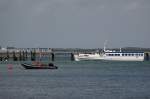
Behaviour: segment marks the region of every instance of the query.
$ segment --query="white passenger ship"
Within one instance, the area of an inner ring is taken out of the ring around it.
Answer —
[[[144,52],[139,52],[135,51],[134,53],[134,51],[126,52],[122,52],[120,48],[120,51],[117,51],[105,50],[105,45],[104,47],[104,51],[101,53],[91,53],[87,54],[79,53],[74,55],[74,57],[75,61],[86,60],[105,60],[120,61],[144,61]]]
[[[122,52],[118,51],[120,52],[114,51],[106,51],[102,53],[99,53],[101,54],[96,53],[82,54],[84,53],[80,54],[82,53],[76,54],[74,55],[75,61],[86,60],[105,60],[120,61],[144,61],[144,52],[124,52],[120,51]]]
[[[105,60],[109,60],[124,61],[144,61],[144,52],[132,52],[134,51],[130,52],[126,52],[118,51],[120,52],[114,51],[105,51],[105,52],[102,56],[103,58],[101,59]]]

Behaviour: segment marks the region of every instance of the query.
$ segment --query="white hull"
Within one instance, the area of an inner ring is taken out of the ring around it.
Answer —
[[[75,61],[88,60],[103,60],[118,61],[144,61],[144,53],[140,54],[139,56],[135,55],[131,56],[122,56],[122,53],[120,53],[120,56],[108,56],[108,54],[102,53],[104,54],[100,54],[94,53],[96,54],[82,54],[74,55]]]
[[[115,61],[144,61],[144,57],[105,57],[103,58],[102,59],[102,60],[106,60]]]
[[[101,59],[100,55],[95,53],[96,54],[78,54],[74,55],[74,57],[75,61],[86,60],[100,60]]]

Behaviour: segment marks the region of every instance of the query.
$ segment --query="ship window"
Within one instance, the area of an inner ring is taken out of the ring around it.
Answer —
[[[115,54],[115,56],[120,56],[120,54]]]
[[[128,54],[129,57],[131,54]]]
[[[127,56],[127,54],[124,55]]]
[[[105,54],[108,56],[113,56],[113,54]]]
[[[124,56],[124,54],[121,55]]]

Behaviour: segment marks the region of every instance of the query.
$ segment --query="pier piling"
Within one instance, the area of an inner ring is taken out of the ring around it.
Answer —
[[[13,60],[16,61],[17,61],[17,58],[15,52],[13,50]]]
[[[8,61],[10,57],[9,56],[9,51],[7,49],[7,59]]]
[[[150,52],[145,52],[145,60],[148,61],[150,60]]]
[[[22,60],[25,61],[26,60],[25,57],[25,52],[23,50],[22,55]]]
[[[28,53],[26,49],[25,54],[25,60],[28,60]]]
[[[22,61],[22,58],[21,51],[19,51],[19,60]]]
[[[31,50],[30,55],[31,57],[31,61],[35,60],[33,58],[33,52]]]
[[[76,60],[74,59],[74,55],[75,54],[71,53],[71,61],[72,61]]]
[[[55,60],[55,56],[54,53],[51,53],[51,58],[53,62]]]
[[[36,59],[36,54],[35,49],[33,53],[31,50],[31,61],[35,61]]]

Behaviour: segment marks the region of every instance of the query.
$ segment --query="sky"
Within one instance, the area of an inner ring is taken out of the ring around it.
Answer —
[[[32,48],[40,47],[59,48],[103,48],[104,43],[107,39],[107,47],[111,48],[130,47],[139,47],[150,48],[150,0],[0,0],[0,47],[14,46],[20,48],[27,48],[25,47]]]

